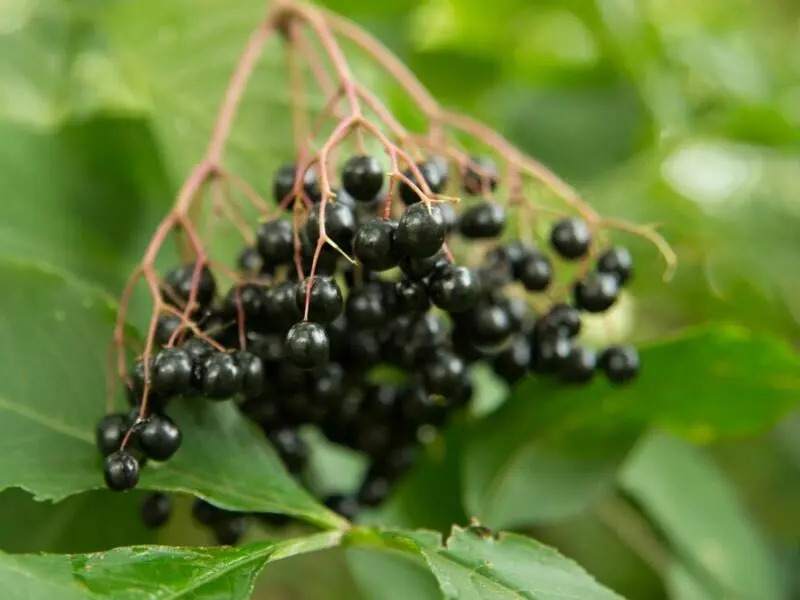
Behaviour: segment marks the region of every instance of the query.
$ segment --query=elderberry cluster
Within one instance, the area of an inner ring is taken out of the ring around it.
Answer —
[[[183,396],[235,402],[243,414],[263,431],[291,473],[300,478],[310,453],[299,430],[314,426],[330,441],[364,454],[370,464],[358,489],[324,499],[330,508],[351,519],[362,509],[381,505],[421,451],[421,432],[439,429],[469,404],[473,394],[469,365],[484,361],[510,385],[529,375],[554,377],[568,384],[586,384],[600,370],[613,384],[626,384],[637,376],[640,362],[635,348],[616,346],[595,350],[578,341],[583,313],[601,313],[613,306],[632,274],[633,258],[624,247],[609,248],[597,256],[592,253],[592,232],[582,220],[568,217],[553,224],[548,243],[537,246],[506,238],[507,210],[491,198],[501,180],[491,160],[480,158],[453,176],[447,162],[435,156],[416,165],[434,196],[457,184],[467,198],[460,213],[449,203],[421,201],[414,187],[402,182],[393,193],[403,203],[388,212],[386,175],[375,157],[355,156],[344,164],[334,199],[321,210],[322,193],[313,169],[304,174],[297,200],[310,207],[304,222],[296,223],[297,213],[258,224],[256,246],[244,249],[237,264],[242,280],[222,295],[208,265],[183,264],[164,277],[163,297],[182,312],[190,301],[194,332],[182,326],[179,317],[161,316],[155,335],[156,348],[145,377],[144,362],[136,362],[129,375],[128,398],[133,412],[105,416],[98,425],[96,444],[105,457],[105,481],[113,491],[135,488],[143,461],[168,461],[180,447],[181,431],[166,413],[170,400]],[[198,499],[193,511],[196,520],[212,529],[220,543],[235,544],[245,529],[248,514],[227,512]],[[580,275],[571,284],[569,298],[547,302],[555,281],[556,262],[581,262]],[[165,494],[152,494],[142,504],[142,519],[153,528],[169,517],[170,499]],[[295,192],[296,165],[282,166],[274,178],[274,200],[287,204]],[[479,250],[483,259],[470,266],[454,263],[450,249]],[[148,393],[148,416],[137,418],[144,392]],[[274,515],[256,515],[273,526],[286,520]],[[413,169],[405,177],[423,187]],[[345,259],[336,247],[356,259],[356,265]],[[318,245],[322,235],[333,244]],[[300,279],[297,272],[314,274]]]

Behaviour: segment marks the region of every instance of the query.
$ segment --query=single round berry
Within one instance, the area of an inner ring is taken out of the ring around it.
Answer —
[[[195,264],[189,264],[175,268],[166,275],[164,279],[165,288],[164,293],[164,300],[171,304],[184,304],[188,302],[194,287],[194,302],[202,308],[209,307],[216,293],[217,285],[214,277],[207,265],[203,265],[195,277]]]
[[[367,477],[360,487],[358,494],[358,500],[360,504],[369,507],[376,507],[383,503],[388,497],[391,491],[391,483],[388,477],[381,476],[375,477]]]
[[[606,251],[598,257],[596,264],[596,270],[599,272],[612,274],[616,276],[620,286],[628,282],[632,275],[633,271],[633,259],[631,254],[627,248],[621,247],[615,247]]]
[[[180,430],[172,420],[165,415],[151,414],[139,432],[138,445],[144,455],[153,460],[160,461],[165,461],[172,457],[181,445],[182,438]]]
[[[446,396],[450,396],[458,390],[461,379],[466,376],[467,367],[463,360],[458,356],[450,352],[445,351],[441,351],[429,362],[424,367],[422,372],[425,389],[430,393]]]
[[[475,307],[469,314],[469,318],[465,322],[469,328],[471,340],[479,347],[495,347],[507,341],[513,330],[512,317],[503,305],[483,303]]]
[[[478,195],[487,191],[492,191],[496,190],[499,180],[499,173],[496,165],[491,158],[484,156],[476,156],[471,157],[472,165],[468,166],[463,175],[462,181],[463,189],[467,194]]]
[[[373,219],[359,226],[353,242],[353,250],[356,257],[366,268],[375,271],[383,271],[397,266],[398,258],[395,249],[394,235],[398,227],[398,222],[380,219]]]
[[[498,236],[504,231],[506,224],[506,218],[504,209],[500,204],[493,202],[486,201],[475,204],[462,213],[459,223],[459,230],[462,236],[474,239],[490,239]]]
[[[417,164],[419,171],[433,194],[437,194],[443,191],[446,186],[447,181],[446,162],[431,159]],[[403,180],[399,186],[399,194],[406,207],[419,202],[420,198],[416,191],[412,188]],[[423,186],[412,170],[408,169],[404,174],[408,179],[415,183],[418,188],[424,192]]]
[[[550,235],[550,241],[552,246],[561,257],[568,260],[574,260],[584,257],[588,252],[592,239],[591,231],[587,225],[583,220],[576,218],[567,218],[556,223],[551,230]]]
[[[342,185],[347,193],[359,202],[372,202],[383,187],[384,173],[378,160],[372,156],[354,156],[347,161],[342,170],[341,177]]]
[[[169,348],[161,351],[157,354],[154,361],[152,378],[153,390],[158,394],[164,397],[170,397],[182,395],[189,392],[192,384],[193,366],[190,355],[183,348]]]
[[[265,265],[281,265],[291,263],[294,255],[294,245],[292,225],[291,221],[287,219],[276,219],[262,223],[259,227],[257,233],[257,249]]]
[[[640,358],[637,350],[630,346],[611,346],[604,350],[600,356],[598,362],[610,382],[618,384],[626,384],[633,380],[638,376],[640,369]]]
[[[419,281],[430,275],[433,271],[442,266],[449,264],[443,252],[439,251],[430,257],[419,259],[406,256],[400,261],[399,266],[405,277],[412,281]]]
[[[261,272],[263,266],[263,262],[260,253],[256,247],[246,247],[239,255],[237,262],[237,269],[241,274],[251,278],[258,276]]]
[[[330,348],[327,334],[323,326],[314,322],[303,321],[294,325],[287,334],[285,342],[286,357],[293,364],[304,369],[312,369],[324,365],[329,359]]]
[[[616,276],[608,273],[590,273],[574,285],[573,294],[576,307],[582,310],[592,313],[599,313],[604,312],[614,305],[619,296],[619,283]]]
[[[525,298],[518,296],[513,296],[509,297],[503,296],[495,298],[495,303],[504,309],[508,315],[511,323],[511,328],[513,332],[525,332],[529,331],[534,321],[534,315]]]
[[[156,492],[145,496],[140,505],[140,514],[143,524],[149,529],[156,529],[164,525],[169,519],[172,509],[172,500],[170,496],[164,493]]]
[[[524,377],[528,371],[531,361],[531,345],[524,335],[518,335],[513,338],[509,345],[500,351],[492,360],[492,368],[497,375],[510,385],[514,384]]]
[[[335,494],[326,498],[324,503],[329,509],[350,521],[353,521],[357,516],[360,508],[356,497],[349,495]]]
[[[431,306],[426,287],[421,283],[402,278],[394,283],[394,293],[396,300],[396,310],[401,314],[421,313],[427,311]]]
[[[266,289],[264,287],[254,284],[245,284],[240,286],[236,286],[230,289],[223,302],[223,307],[222,312],[231,319],[237,321],[241,317],[247,322],[252,322],[262,316]]]
[[[344,302],[341,289],[332,277],[315,275],[311,281],[308,319],[324,324],[331,323],[343,312]],[[304,314],[309,286],[309,279],[307,278],[298,284],[295,293],[295,300],[297,308],[300,314]]]
[[[130,424],[129,420],[126,414],[120,413],[112,413],[104,416],[98,423],[96,427],[95,436],[96,446],[103,456],[107,456],[119,450],[122,442]]]
[[[173,339],[174,334],[181,327],[181,320],[178,316],[170,314],[171,315],[162,315],[158,317],[155,334],[155,341],[158,346],[167,346]]]
[[[285,464],[288,471],[292,473],[298,473],[303,470],[308,460],[309,454],[309,449],[307,444],[294,428],[283,428],[270,434],[269,439],[278,454]]]
[[[351,292],[346,303],[346,312],[347,322],[355,329],[367,329],[379,326],[386,320],[386,312],[383,305],[382,289],[377,285],[372,284],[363,287],[359,290]]]
[[[211,399],[224,400],[231,398],[241,391],[243,375],[240,367],[234,357],[229,354],[220,352],[214,352],[204,361],[201,385],[203,395]]]
[[[541,339],[537,339],[536,343],[532,344],[531,364],[530,366],[533,371],[544,374],[555,373],[560,370],[572,351],[573,345],[572,339],[564,335],[558,335],[545,337]]]
[[[435,305],[444,310],[454,313],[467,311],[475,305],[480,293],[480,285],[474,271],[466,267],[453,265],[446,265],[436,270],[431,277],[428,286],[428,292],[431,300]]]
[[[535,292],[545,291],[551,284],[553,273],[552,265],[548,257],[543,253],[536,251],[531,251],[521,260],[518,266],[518,279],[528,291]]]
[[[521,268],[525,258],[535,250],[519,241],[512,241],[505,244],[495,247],[488,252],[485,259],[486,266],[492,269],[503,269],[508,271],[511,278],[519,280],[522,272]]]
[[[119,450],[105,457],[104,466],[104,478],[106,485],[110,490],[117,491],[125,491],[133,489],[138,483],[139,479],[139,463],[133,455],[123,450]]]
[[[420,259],[427,258],[437,253],[441,248],[446,236],[446,226],[441,209],[437,205],[415,204],[407,208],[401,217],[394,236],[395,245],[398,252],[404,255]]]
[[[246,399],[258,397],[263,392],[265,385],[265,377],[264,366],[261,358],[252,352],[242,351],[237,354],[235,358],[242,374],[241,393]]]
[[[273,186],[273,192],[276,203],[284,202],[287,198],[291,197],[297,178],[297,165],[293,162],[280,167],[275,175]],[[311,202],[319,202],[321,197],[316,171],[311,167],[302,175],[303,183],[302,190]],[[293,202],[289,200],[286,209],[290,212],[293,208]]]
[[[245,514],[231,513],[226,512],[211,526],[216,540],[219,545],[232,546],[237,544],[245,534],[247,526],[247,518]]]
[[[351,207],[339,200],[325,205],[325,234],[344,251],[350,248],[357,229],[357,224],[355,212]],[[306,233],[311,243],[316,244],[320,237],[320,206],[316,206],[311,212],[306,223]]]
[[[269,331],[284,332],[301,318],[302,312],[298,307],[297,297],[298,293],[297,284],[290,281],[284,281],[265,292],[263,318],[265,329]]]
[[[199,497],[196,497],[193,502],[191,511],[193,519],[201,525],[211,526],[218,521],[225,511]]]
[[[580,345],[573,345],[572,349],[568,357],[564,361],[559,372],[559,377],[564,381],[570,383],[583,384],[589,382],[594,376],[597,366],[597,356],[594,350]]]
[[[580,312],[575,308],[566,304],[559,303],[552,306],[548,313],[541,317],[536,324],[537,331],[541,334],[545,336],[557,334],[564,335],[568,337],[576,337],[580,332],[582,323]]]

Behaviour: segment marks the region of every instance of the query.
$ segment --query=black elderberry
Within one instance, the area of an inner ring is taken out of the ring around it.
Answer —
[[[402,314],[419,313],[427,311],[431,305],[426,288],[422,283],[416,282],[404,278],[394,282],[394,294],[396,301],[395,306],[398,313]]]
[[[479,347],[495,347],[506,341],[512,333],[513,325],[511,316],[503,305],[491,303],[482,303],[469,312],[469,317],[467,321],[469,325],[471,340]]]
[[[239,255],[237,262],[237,267],[239,272],[246,277],[255,278],[261,273],[263,262],[260,253],[256,247],[246,247]]]
[[[291,220],[286,219],[276,219],[262,223],[259,227],[257,233],[257,249],[265,265],[281,265],[291,263],[294,255],[294,240]]]
[[[353,448],[369,456],[379,456],[385,454],[392,445],[392,432],[393,428],[390,423],[372,422],[359,422],[355,431]]]
[[[385,422],[390,422],[397,405],[398,391],[397,387],[387,384],[374,384],[367,387],[364,392],[363,399],[359,408],[359,417],[361,421],[366,423]]]
[[[580,345],[573,345],[571,352],[563,362],[559,372],[559,376],[563,381],[571,383],[582,384],[589,382],[593,377],[595,373],[597,365],[597,357],[595,351]]]
[[[327,204],[325,208],[325,232],[328,237],[343,250],[347,251],[351,245],[357,229],[357,223],[355,213],[351,207],[340,201],[334,201]],[[306,223],[306,233],[311,243],[316,244],[320,237],[319,207],[315,207],[311,212]]]
[[[212,524],[212,529],[215,539],[219,545],[232,546],[237,544],[245,534],[247,526],[247,517],[245,514],[225,512]]]
[[[158,461],[165,461],[172,457],[179,448],[182,440],[181,432],[175,423],[165,415],[151,414],[146,420],[138,434],[138,447],[146,457]]]
[[[384,476],[376,476],[372,477],[367,477],[362,484],[358,493],[358,502],[364,506],[371,507],[376,507],[383,503],[388,497],[391,491],[392,485],[390,479]]]
[[[153,366],[152,385],[155,392],[164,397],[171,397],[185,394],[189,392],[192,384],[193,366],[191,358],[183,348],[169,348],[160,351],[155,358]]]
[[[295,163],[290,163],[280,167],[276,173],[273,185],[273,190],[274,198],[277,203],[281,203],[287,198],[291,196],[297,179],[297,172],[298,168]],[[311,202],[319,202],[321,198],[321,194],[317,178],[317,173],[313,168],[309,168],[302,176],[303,182],[302,190],[308,197]],[[289,201],[286,208],[290,212],[293,207],[293,202]]]
[[[616,276],[620,286],[628,282],[632,275],[633,271],[633,259],[631,254],[627,248],[621,247],[615,247],[606,251],[598,257],[596,264],[596,270],[599,272],[612,274]]]
[[[447,180],[447,172],[443,167],[447,166],[443,161],[429,160],[417,164],[419,171],[433,194],[437,194],[442,192],[446,186]],[[399,184],[399,194],[405,205],[409,206],[419,202],[420,198],[417,192],[404,181]],[[425,191],[419,180],[410,168],[404,173],[407,178],[414,182],[421,191]]]
[[[399,265],[402,272],[409,280],[415,281],[419,281],[428,276],[440,267],[449,264],[443,252],[438,252],[432,256],[420,259],[409,257],[405,257],[400,261]]]
[[[309,277],[297,285],[295,293],[295,300],[298,312],[304,315],[307,298],[309,296],[309,306],[308,319],[324,324],[332,323],[341,313],[344,307],[344,302],[341,289],[337,283],[332,277],[315,275],[312,279],[309,293]]]
[[[211,399],[220,400],[225,400],[234,396],[241,391],[243,374],[241,369],[234,357],[229,354],[220,352],[214,352],[206,358],[203,367],[201,386],[203,395]]]
[[[495,299],[496,304],[504,309],[508,315],[511,323],[511,328],[513,332],[528,332],[533,323],[533,313],[525,299],[519,296],[515,296],[509,297],[501,296]]]
[[[485,262],[488,268],[496,269],[504,267],[510,271],[510,278],[519,279],[523,269],[521,269],[524,259],[534,250],[519,241],[512,241],[502,245],[498,246],[492,249],[487,253]]]
[[[290,524],[293,520],[291,516],[283,514],[273,513],[253,513],[254,516],[266,526],[272,528],[282,528]]]
[[[326,332],[329,340],[330,356],[337,358],[341,356],[346,345],[347,339],[350,333],[345,316],[343,314],[325,327]]]
[[[471,158],[473,165],[468,166],[463,175],[462,184],[465,192],[472,195],[478,195],[487,191],[492,191],[496,190],[499,180],[499,174],[496,166],[494,162],[491,158],[484,156],[475,156]]]
[[[365,268],[375,271],[383,271],[397,266],[398,258],[395,248],[394,236],[399,224],[392,220],[373,219],[359,226],[354,239],[353,250],[355,255]]]
[[[493,357],[492,364],[492,368],[497,375],[510,385],[514,384],[525,376],[531,363],[531,345],[524,335],[518,335],[513,338],[509,345],[501,350],[498,354]]]
[[[314,267],[314,273],[318,275],[334,275],[338,267],[342,256],[335,248],[325,243],[317,255],[317,243],[315,239],[314,243],[309,239],[307,231],[300,231],[301,249],[301,265],[304,273],[310,273],[313,265]],[[292,280],[296,280],[296,270],[292,269],[288,275]],[[315,266],[314,264],[314,257],[316,253],[318,258]]]
[[[382,346],[381,341],[375,331],[371,330],[358,330],[350,332],[346,341],[343,353],[342,363],[348,371],[362,372],[380,363],[382,359]]]
[[[314,322],[303,321],[294,325],[287,334],[285,342],[286,357],[293,364],[304,369],[312,369],[323,365],[329,360],[330,349],[328,336],[323,326]]]
[[[383,187],[384,173],[378,160],[371,156],[354,156],[345,163],[341,175],[342,185],[348,194],[360,202],[372,202]]]
[[[537,251],[529,251],[521,260],[517,267],[518,279],[528,291],[535,292],[545,291],[551,284],[553,273],[552,265],[548,257],[544,253]]]
[[[592,238],[591,230],[583,220],[576,218],[568,218],[557,222],[550,231],[550,241],[552,246],[561,257],[568,260],[575,260],[583,257],[588,253]]]
[[[381,281],[376,272],[369,269],[364,265],[354,265],[350,263],[346,263],[342,269],[346,285],[350,291],[368,283],[375,283]]]
[[[192,516],[200,525],[211,526],[218,521],[223,513],[223,510],[201,498],[197,497],[193,500],[192,509]]]
[[[367,329],[379,326],[386,320],[386,312],[384,308],[382,290],[378,285],[370,284],[350,293],[346,303],[346,313],[347,321],[354,329]]]
[[[640,369],[640,358],[636,349],[630,346],[611,346],[604,350],[600,356],[598,362],[605,374],[608,380],[617,384],[626,384],[633,380],[638,376]]]
[[[301,318],[302,312],[298,306],[297,298],[299,289],[296,283],[289,281],[284,281],[265,292],[263,311],[263,324],[266,331],[284,332]],[[303,298],[303,308],[305,298]]]
[[[459,219],[455,206],[451,203],[439,203],[438,205],[442,213],[446,231],[448,234],[454,231],[457,227]]]
[[[273,431],[285,425],[284,419],[279,406],[272,397],[263,397],[252,398],[241,405],[242,413],[249,419],[255,423],[266,433]]]
[[[577,308],[592,313],[600,313],[609,309],[617,300],[619,296],[619,282],[615,275],[607,273],[591,273],[575,283],[573,290],[574,301]]]
[[[171,315],[162,315],[158,317],[155,333],[155,341],[158,346],[167,346],[173,338],[174,333],[181,327],[181,320],[179,316],[169,314]]]
[[[453,395],[458,390],[461,380],[466,376],[467,368],[463,360],[457,355],[447,351],[439,351],[436,356],[425,365],[422,372],[425,389],[430,393],[443,395],[448,397]]]
[[[345,372],[340,364],[331,362],[314,371],[312,381],[309,392],[316,406],[323,408],[326,410],[338,402],[344,393],[345,385]]]
[[[165,288],[164,293],[165,300],[171,304],[185,305],[189,300],[194,283],[196,283],[194,301],[200,308],[207,308],[211,303],[216,293],[217,285],[214,277],[207,265],[202,265],[195,279],[195,264],[190,264],[177,267],[168,273],[164,279]]]
[[[245,284],[240,286],[236,286],[230,289],[223,302],[223,312],[225,316],[234,320],[238,320],[240,316],[244,318],[245,323],[254,321],[262,316],[265,296],[265,288],[255,284]]]
[[[170,496],[164,493],[158,492],[153,492],[144,497],[140,505],[140,516],[143,523],[148,529],[156,529],[164,525],[169,519],[172,509],[172,500]]]
[[[272,375],[271,380],[280,391],[290,393],[304,390],[309,378],[309,374],[308,370],[300,367],[288,361],[285,361],[278,364]]]
[[[441,210],[437,205],[415,204],[407,208],[400,219],[394,237],[397,252],[415,258],[422,259],[435,255],[441,248],[446,236],[446,225]]]
[[[110,490],[117,491],[125,491],[133,489],[138,483],[139,479],[139,463],[133,455],[124,450],[119,450],[105,457],[104,466],[104,478],[106,485]]]
[[[564,335],[568,337],[575,337],[580,333],[581,327],[581,316],[579,311],[575,308],[566,304],[558,303],[551,307],[547,314],[541,317],[536,325],[537,331],[545,336],[556,334]]]
[[[532,344],[531,366],[531,370],[543,374],[556,373],[562,366],[572,351],[573,345],[572,339],[562,334],[540,337],[534,336],[536,342]]]
[[[493,202],[486,201],[475,204],[462,213],[459,222],[459,230],[462,236],[474,239],[487,239],[499,236],[505,228],[506,224],[506,218],[504,209],[500,204]]]
[[[242,351],[237,354],[235,358],[242,374],[241,391],[242,395],[246,398],[253,398],[257,397],[263,392],[265,384],[265,377],[264,366],[261,358],[252,352]]]
[[[454,313],[467,311],[475,305],[480,293],[480,285],[474,271],[466,267],[453,265],[445,265],[436,270],[431,276],[428,286],[429,297],[434,304],[444,310]]]
[[[325,499],[325,504],[329,509],[350,521],[353,521],[357,516],[360,508],[357,500],[354,496],[341,494],[333,494]]]
[[[287,469],[291,473],[296,474],[302,471],[306,464],[309,456],[309,450],[308,446],[295,429],[289,428],[283,428],[269,434],[269,439],[276,451],[283,461]]]
[[[126,414],[120,413],[112,413],[104,416],[98,423],[96,427],[95,436],[96,445],[98,449],[103,456],[107,456],[118,451],[130,424],[129,420]]]
[[[413,431],[420,426],[426,425],[441,426],[445,420],[446,407],[437,400],[441,397],[431,395],[419,380],[413,380],[402,389],[398,396],[398,410],[403,423]]]

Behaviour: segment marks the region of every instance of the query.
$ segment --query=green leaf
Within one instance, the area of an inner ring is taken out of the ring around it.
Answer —
[[[620,475],[621,485],[641,506],[658,530],[662,532],[673,548],[678,563],[667,580],[673,590],[671,597],[677,600],[728,597],[777,600],[783,597],[775,562],[759,532],[741,505],[735,491],[704,451],[672,437],[655,434],[644,440]]]
[[[641,348],[642,374],[638,381],[625,388],[615,388],[600,380],[580,389],[548,384],[532,378],[521,383],[501,408],[477,426],[470,439],[464,463],[464,501],[469,513],[497,528],[565,517],[583,510],[608,488],[619,464],[642,431],[656,425],[694,440],[707,442],[721,436],[753,434],[769,427],[796,404],[800,387],[800,358],[788,347],[772,338],[748,333],[733,327],[717,327],[694,332]]]
[[[341,538],[338,531],[278,542],[260,542],[237,548],[202,548],[194,549],[158,546],[139,546],[116,549],[106,553],[77,555],[18,555],[0,554],[0,579],[11,598],[57,598],[65,600],[77,600],[112,597],[119,600],[192,598],[197,599],[225,598],[231,600],[249,598],[257,576],[268,562],[336,546]]]
[[[554,550],[526,537],[514,534],[501,534],[495,538],[455,526],[444,548],[422,548],[422,552],[437,579],[446,598],[462,600],[484,600],[522,598],[533,600],[621,600],[620,596],[599,584],[574,562],[560,555]]]
[[[0,353],[6,358],[0,368],[0,440],[0,489],[18,486],[32,493],[37,500],[58,500],[85,490],[102,487],[101,461],[94,444],[94,426],[104,411],[106,398],[105,377],[106,356],[115,308],[112,302],[94,289],[33,265],[0,260],[0,277],[8,288],[0,299]],[[170,412],[183,430],[183,446],[171,461],[144,469],[141,486],[145,488],[174,490],[197,494],[223,507],[240,510],[285,512],[325,526],[341,527],[343,520],[317,503],[293,481],[262,436],[255,434],[231,403],[209,403],[186,400],[177,403]]]
[[[406,600],[410,598],[417,600],[440,600],[442,595],[437,582],[421,557],[405,552],[389,549],[380,550],[351,547],[346,550],[346,558],[351,573],[365,598],[371,600]]]

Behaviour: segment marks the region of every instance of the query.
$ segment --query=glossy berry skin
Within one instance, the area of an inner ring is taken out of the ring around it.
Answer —
[[[193,370],[193,366],[191,358],[187,352],[181,348],[169,348],[161,351],[157,354],[154,361],[152,379],[153,390],[159,395],[167,398],[186,394],[191,390]]]
[[[423,259],[435,255],[441,248],[446,236],[446,225],[441,209],[436,205],[428,205],[420,203],[408,207],[400,218],[394,237],[397,252],[412,258]]]
[[[233,546],[237,544],[245,534],[247,526],[247,518],[245,514],[231,513],[226,511],[212,524],[212,529],[215,539],[219,545],[228,546]]]
[[[403,274],[408,279],[412,281],[419,281],[430,275],[437,268],[448,264],[447,259],[441,251],[427,258],[419,259],[409,257],[405,257],[400,261],[399,266]]]
[[[531,251],[520,261],[517,267],[518,279],[529,292],[541,292],[547,290],[551,285],[553,274],[552,264],[546,255],[538,251]]]
[[[156,529],[161,527],[168,521],[172,511],[172,500],[170,496],[164,493],[159,492],[155,492],[145,496],[140,505],[140,516],[143,524],[149,529]]]
[[[165,415],[152,414],[146,420],[138,435],[138,446],[145,456],[155,461],[165,461],[171,458],[180,447],[182,439],[180,430],[172,420]]]
[[[334,494],[325,499],[325,505],[331,510],[349,521],[353,521],[357,516],[360,508],[356,497],[350,495]]]
[[[572,349],[568,357],[564,361],[559,372],[559,378],[567,383],[582,384],[588,383],[594,376],[597,366],[597,356],[594,350],[578,345],[573,345]]]
[[[462,185],[465,192],[472,195],[478,195],[488,190],[495,191],[499,181],[499,174],[496,165],[493,160],[488,157],[482,156],[474,156],[470,158],[474,164],[469,166],[464,172],[462,180]]]
[[[510,343],[495,356],[492,361],[492,368],[497,375],[510,385],[514,384],[525,376],[528,371],[531,360],[531,345],[524,335],[519,335],[514,337]]]
[[[193,502],[191,511],[193,519],[201,525],[211,526],[220,519],[223,513],[222,509],[198,497],[196,497]]]
[[[573,337],[577,336],[580,332],[582,323],[580,312],[575,308],[566,304],[559,303],[552,306],[549,312],[541,317],[536,325],[537,332],[545,336],[558,334]]]
[[[243,375],[241,369],[234,357],[226,353],[214,352],[204,362],[201,386],[203,395],[211,399],[224,400],[231,398],[241,391]]]
[[[421,283],[402,278],[394,283],[395,308],[399,314],[421,313],[427,311],[431,306],[426,287]]]
[[[478,279],[472,270],[463,266],[447,265],[436,270],[430,279],[428,286],[428,292],[431,300],[436,306],[452,313],[464,312],[472,308],[477,301],[480,293],[480,287]]]
[[[175,300],[179,300],[183,304],[188,302],[191,294],[195,268],[195,264],[187,264],[176,268],[169,272],[164,279],[165,288],[164,295],[165,301],[171,304],[175,304]],[[207,265],[203,265],[198,274],[194,302],[202,308],[209,307],[216,293],[217,285],[214,277]]]
[[[269,434],[269,439],[277,452],[285,464],[287,469],[292,473],[299,473],[306,465],[309,455],[309,449],[306,443],[296,430],[291,428],[283,428]]]
[[[294,246],[292,224],[289,219],[276,219],[262,223],[259,227],[257,233],[257,250],[265,265],[281,265],[291,263],[294,255]]]
[[[284,281],[267,291],[264,300],[264,328],[269,331],[284,332],[301,318],[302,313],[297,304],[298,287],[296,283],[289,281]]]
[[[260,253],[256,247],[246,247],[239,255],[237,259],[237,268],[239,272],[247,277],[257,277],[262,270],[263,264]]]
[[[486,201],[475,204],[462,213],[459,223],[459,230],[462,236],[473,239],[490,239],[499,236],[504,230],[506,226],[506,216],[503,208],[500,204],[493,202]]]
[[[158,317],[155,334],[155,340],[156,344],[162,347],[168,345],[173,338],[173,334],[181,327],[181,319],[175,315],[162,315]]]
[[[563,335],[556,335],[537,339],[532,343],[531,364],[530,366],[532,371],[543,374],[549,374],[556,373],[560,370],[572,351],[573,343],[572,339]]]
[[[497,304],[481,303],[472,310],[466,323],[473,343],[479,347],[495,347],[506,341],[512,333],[513,329],[511,316],[503,306]]]
[[[132,489],[138,484],[139,478],[139,463],[133,455],[128,452],[123,450],[119,450],[107,456],[104,462],[104,478],[107,488],[113,491],[127,491]]]
[[[330,239],[345,251],[350,248],[357,229],[357,224],[355,212],[351,207],[339,200],[328,204],[325,208],[325,232]],[[315,206],[308,218],[306,225],[306,233],[312,244],[316,244],[320,237],[319,206]]]
[[[574,301],[577,308],[590,313],[602,313],[609,309],[617,300],[619,296],[619,284],[616,276],[608,273],[591,273],[575,283],[573,290]]]
[[[381,288],[375,284],[369,284],[356,291],[351,292],[346,303],[346,315],[348,324],[355,329],[368,329],[380,326],[386,320],[386,312],[384,307]]]
[[[251,352],[243,351],[234,356],[242,374],[241,393],[245,399],[254,398],[258,397],[263,392],[265,385],[265,374],[263,362],[260,357]]]
[[[433,194],[437,194],[442,192],[446,186],[447,180],[447,173],[441,169],[445,164],[437,165],[437,161],[433,160],[429,160],[416,164],[421,174]],[[409,206],[419,202],[420,198],[416,192],[404,182],[399,183],[399,194],[401,199],[406,206]],[[423,192],[425,191],[417,178],[410,168],[403,173],[420,188]]]
[[[344,307],[344,301],[341,289],[338,284],[332,277],[315,275],[311,281],[308,319],[324,324],[332,323],[342,312]],[[295,301],[299,314],[303,314],[305,310],[309,279],[307,278],[298,284],[295,293]]]
[[[592,238],[591,230],[583,220],[576,218],[568,218],[557,222],[551,230],[550,237],[550,241],[552,246],[561,257],[567,260],[575,260],[584,257],[588,253]]]
[[[247,322],[251,322],[262,317],[265,294],[265,287],[254,284],[245,284],[240,286],[236,286],[230,289],[223,302],[222,313],[231,320],[237,320],[241,317]]]
[[[380,272],[397,266],[399,258],[395,249],[394,236],[398,226],[398,222],[381,219],[373,219],[361,225],[357,231],[353,243],[353,251],[356,257],[363,266],[372,271]]]
[[[599,256],[596,263],[596,270],[599,272],[612,274],[616,276],[620,286],[626,284],[630,279],[633,273],[633,257],[627,248],[621,247],[615,247],[606,251]]]
[[[384,173],[378,160],[372,156],[353,156],[346,162],[342,170],[341,177],[342,185],[347,193],[356,201],[365,203],[373,201],[383,186]]]
[[[611,346],[604,350],[598,361],[608,380],[616,384],[627,384],[633,380],[638,376],[640,369],[640,358],[637,350],[630,346]]]
[[[118,451],[130,424],[129,420],[126,414],[120,413],[113,413],[104,416],[98,423],[96,427],[95,436],[96,445],[98,449],[103,456],[107,456]]]
[[[447,396],[453,395],[458,390],[460,382],[466,375],[467,369],[466,365],[460,357],[450,352],[441,351],[425,365],[422,372],[424,386],[429,393]]]
[[[276,203],[281,203],[292,194],[297,176],[297,165],[293,162],[280,167],[276,173],[273,184],[273,195]],[[307,170],[303,175],[303,184],[302,189],[308,197],[311,202],[320,202],[321,196],[316,172],[313,168]],[[293,210],[293,203],[290,199],[286,207],[287,211]]]
[[[285,344],[286,358],[293,364],[303,369],[311,369],[320,367],[329,361],[330,350],[329,339],[323,326],[314,322],[304,321],[294,325],[287,334]]]
[[[489,267],[493,269],[503,268],[507,270],[510,278],[519,280],[522,272],[521,267],[525,258],[535,250],[519,241],[512,241],[505,244],[495,247],[488,252],[485,259],[485,264]]]
[[[205,341],[199,338],[191,338],[182,345],[182,349],[188,354],[192,364],[192,368],[191,391],[199,393],[201,391],[203,370],[205,361],[214,351],[213,347]]]

